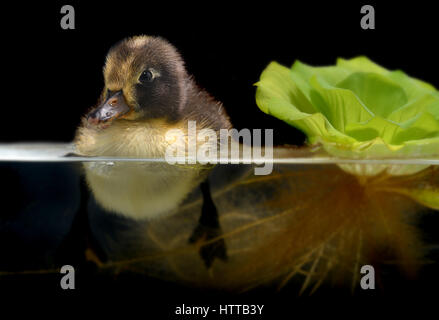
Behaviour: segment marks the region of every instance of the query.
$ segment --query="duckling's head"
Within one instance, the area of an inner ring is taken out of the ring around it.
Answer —
[[[186,89],[188,76],[186,72],[182,58],[175,48],[161,37],[137,36],[123,40],[110,49],[103,69],[105,84],[101,97],[99,105],[91,110],[85,118],[88,126],[95,126],[101,128],[105,128],[111,125],[114,121],[123,120],[139,121],[157,119],[163,119],[169,121],[175,121],[179,119],[182,107],[186,100]]]

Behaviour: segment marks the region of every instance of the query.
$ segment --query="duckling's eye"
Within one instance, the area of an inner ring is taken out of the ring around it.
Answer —
[[[145,83],[150,82],[152,81],[154,77],[152,72],[150,70],[146,70],[144,71],[143,71],[139,78],[139,80],[141,83]]]

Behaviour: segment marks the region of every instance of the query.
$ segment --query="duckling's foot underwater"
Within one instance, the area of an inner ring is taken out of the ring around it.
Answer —
[[[210,268],[215,259],[218,258],[226,262],[227,259],[227,251],[225,241],[223,237],[216,207],[212,199],[208,179],[199,185],[203,196],[202,212],[197,226],[194,230],[189,240],[190,243],[201,243],[199,251],[201,257],[205,263],[206,267]]]

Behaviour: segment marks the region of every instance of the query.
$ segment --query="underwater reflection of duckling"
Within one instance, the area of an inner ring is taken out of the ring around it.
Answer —
[[[186,72],[182,58],[175,48],[161,37],[138,36],[123,40],[110,49],[103,72],[105,83],[100,104],[94,108],[84,117],[76,135],[75,142],[76,149],[79,154],[89,156],[128,157],[139,158],[163,158],[169,144],[166,139],[166,132],[171,129],[180,129],[187,133],[188,121],[195,121],[198,129],[208,128],[217,131],[231,127],[228,117],[222,105],[200,89]],[[94,196],[99,204],[106,209],[132,219],[152,219],[166,216],[182,202],[190,192],[200,186],[205,202],[199,224],[191,238],[192,243],[203,238],[216,238],[220,232],[216,209],[212,201],[206,178],[211,166],[201,165],[179,166],[162,163],[117,162],[111,166],[101,163],[84,163],[86,178]],[[200,252],[207,266],[211,265],[215,257],[226,259],[225,242],[221,240],[213,244],[202,247]]]

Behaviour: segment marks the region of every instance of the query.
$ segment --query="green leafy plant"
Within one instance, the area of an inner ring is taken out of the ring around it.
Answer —
[[[270,63],[263,72],[257,85],[256,100],[257,104],[262,111],[276,117],[301,130],[307,135],[309,144],[321,144],[326,151],[333,156],[365,159],[378,158],[433,157],[439,155],[439,92],[430,84],[408,76],[402,71],[390,71],[374,63],[365,57],[358,57],[350,60],[338,59],[335,66],[315,67],[296,61],[290,69],[275,62]],[[399,172],[388,170],[392,174],[406,174],[421,170],[426,166],[410,166]],[[376,174],[385,167],[376,167],[369,174]]]

